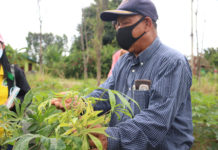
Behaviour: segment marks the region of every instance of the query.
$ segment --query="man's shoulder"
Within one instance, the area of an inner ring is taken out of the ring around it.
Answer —
[[[163,44],[163,45],[160,46],[160,50],[157,54],[157,58],[158,57],[161,59],[159,60],[166,61],[169,63],[172,63],[179,62],[187,64],[187,58],[179,51],[175,49],[170,47]]]

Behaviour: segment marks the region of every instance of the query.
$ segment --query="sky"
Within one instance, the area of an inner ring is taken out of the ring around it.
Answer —
[[[178,50],[182,53],[187,56],[191,54],[191,0],[153,0],[158,12],[159,18],[157,23],[158,25],[158,35],[163,43],[173,48]],[[0,0],[0,12],[1,16],[0,27],[0,33],[4,38],[6,44],[10,44],[14,48],[18,50],[27,46],[26,39],[28,32],[40,32],[39,23],[39,9],[37,4],[37,0]],[[79,34],[77,30],[77,26],[81,21],[81,16],[82,14],[81,9],[90,5],[95,0],[40,0],[40,13],[42,17],[42,33],[51,33],[62,36],[63,34],[67,34],[70,46],[73,41],[73,37]],[[199,49],[200,50],[210,47],[218,47],[218,21],[217,17],[218,11],[218,0],[194,0],[194,11],[196,11],[198,3],[198,17],[197,17]],[[194,54],[196,54],[196,37],[194,34]],[[196,22],[195,17],[194,15],[194,22]],[[195,27],[194,32],[195,34]]]

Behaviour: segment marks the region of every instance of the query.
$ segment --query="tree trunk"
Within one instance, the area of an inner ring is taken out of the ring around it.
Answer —
[[[196,16],[196,21],[195,19],[196,23],[196,42],[197,56],[197,71],[196,72],[197,78],[199,82],[200,85],[200,74],[201,66],[200,67],[201,62],[200,64],[201,58],[199,50],[199,45],[198,30],[198,0],[197,1],[197,6],[195,14]]]
[[[193,1],[195,0],[191,0],[191,66],[193,74],[195,74],[194,60],[193,47]]]
[[[40,29],[40,48],[39,57],[40,69],[40,73],[44,74],[43,73],[43,58],[41,57],[43,57],[42,42],[42,22],[40,10],[40,0],[38,0],[39,15]]]
[[[101,57],[102,41],[104,28],[104,24],[102,20],[100,18],[100,13],[107,8],[108,2],[108,0],[96,0],[97,7],[96,12],[96,24],[95,37],[95,41],[94,39],[97,61],[96,60],[97,74],[97,85],[100,85],[101,79]]]
[[[86,55],[86,53],[84,45],[83,29],[83,25],[84,21],[83,20],[83,16],[82,18],[82,22],[80,28],[80,33],[81,37],[80,42],[81,40],[81,46],[83,54],[83,59],[84,73],[84,79],[87,79],[88,78],[87,71]],[[82,13],[83,15],[83,11],[82,9]]]
[[[84,64],[85,62],[84,68],[86,72],[88,78],[88,72],[87,74],[88,70],[88,66],[89,56],[89,51],[88,40],[87,36],[86,23],[86,19],[84,22],[84,26],[85,38],[86,50],[85,54],[86,58],[85,56],[85,60]]]

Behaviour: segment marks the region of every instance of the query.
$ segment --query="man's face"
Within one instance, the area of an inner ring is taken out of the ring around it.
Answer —
[[[119,16],[117,20],[117,23],[115,24],[115,28],[117,31],[121,28],[127,27],[132,25],[139,21],[142,17],[141,15],[133,15],[131,16]],[[145,21],[143,21],[139,23],[132,31],[132,36],[135,38],[139,37],[141,35],[145,32]],[[137,43],[139,41],[137,41],[130,47],[129,52],[134,52],[134,47]]]
[[[142,16],[140,15],[133,15],[129,16],[120,16],[117,18],[117,22],[115,26],[115,27],[117,31],[120,27],[121,28],[133,25],[134,24],[141,19]],[[136,27],[137,29],[137,26]]]

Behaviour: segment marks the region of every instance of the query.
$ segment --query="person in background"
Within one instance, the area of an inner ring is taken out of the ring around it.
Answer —
[[[116,63],[120,57],[124,54],[128,52],[128,51],[121,49],[117,51],[113,54],[112,59],[112,64],[110,70],[108,74],[108,78],[109,77],[112,75],[112,71]]]
[[[105,10],[100,16],[103,21],[116,21],[118,25],[116,35],[118,43],[122,49],[128,50],[127,54],[123,55],[115,65],[111,75],[104,83],[100,85],[101,89],[96,89],[87,96],[106,99],[109,101],[100,101],[94,106],[94,110],[102,110],[106,113],[110,108],[109,94],[103,89],[109,89],[119,91],[138,102],[140,109],[130,100],[129,100],[133,113],[133,119],[122,113],[120,119],[114,114],[112,114],[109,126],[106,131],[110,138],[100,134],[94,134],[101,142],[104,148],[110,150],[189,150],[193,143],[194,139],[193,135],[192,112],[190,90],[192,83],[192,72],[189,64],[185,56],[176,50],[163,44],[158,36],[156,23],[158,16],[156,8],[151,0],[123,0],[116,10]],[[58,108],[63,108],[61,100],[55,100],[51,103]],[[117,98],[115,104],[120,104],[121,100]],[[68,106],[71,102],[69,100],[64,103]],[[97,147],[90,142],[90,146]]]
[[[13,65],[11,66],[6,55],[6,53],[4,41],[2,36],[0,33],[0,105],[5,105],[7,102],[8,98],[10,95],[10,91],[12,91],[15,86],[19,88],[20,88],[20,90],[17,96],[21,101],[21,104],[24,99],[25,94],[30,90],[30,87],[27,81],[24,73],[23,70],[16,65]],[[3,128],[0,128],[0,139],[4,132]],[[14,102],[9,110],[15,111],[14,104]],[[8,145],[8,150],[12,149],[12,145]],[[1,150],[1,146],[0,148]]]

